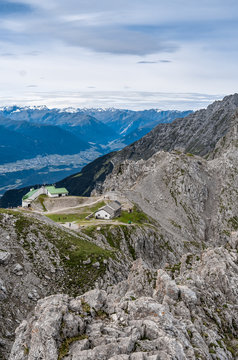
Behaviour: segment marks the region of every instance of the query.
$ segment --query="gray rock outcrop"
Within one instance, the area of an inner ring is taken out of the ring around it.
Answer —
[[[218,359],[223,360],[234,359],[237,345],[238,314],[237,309],[238,283],[238,256],[236,251],[219,248],[209,249],[204,251],[199,258],[192,255],[185,255],[181,260],[180,269],[176,270],[166,268],[155,271],[149,268],[140,258],[134,263],[130,273],[128,279],[107,290],[93,290],[75,298],[71,298],[66,295],[54,295],[39,301],[32,315],[17,328],[16,339],[9,360],[31,360],[35,359],[50,360],[60,359],[69,360],[118,360],[123,359],[127,360],[140,359],[147,360],[160,359],[164,360],[175,359]]]
[[[237,191],[238,185],[237,168],[238,170],[237,126],[234,126],[226,136],[218,142],[215,150],[220,156],[209,160],[189,154],[183,154],[175,151],[170,153],[161,151],[155,154],[149,160],[127,160],[114,168],[113,172],[107,177],[103,185],[105,193],[112,190],[125,196],[140,207],[149,216],[156,220],[159,232],[163,237],[165,242],[174,254],[181,256],[186,252],[191,251],[199,252],[206,247],[219,245],[237,247],[238,243],[238,222],[237,209],[238,195]]]
[[[11,257],[11,254],[9,252],[2,250],[0,250],[0,265],[7,265]]]
[[[214,102],[205,109],[199,110],[182,119],[177,119],[173,122],[169,124],[159,124],[150,132],[134,143],[128,146],[116,154],[113,159],[113,163],[120,162],[127,159],[139,160],[140,159],[149,159],[152,155],[161,150],[166,151],[178,150],[187,153],[191,153],[196,155],[205,156],[211,153],[214,149],[218,141],[227,134],[230,130],[238,121],[238,94],[227,96],[222,100]]]
[[[109,249],[101,248],[89,241],[89,237],[84,234],[76,234],[66,230],[44,217],[32,214],[0,210],[0,217],[0,344],[0,359],[7,359],[14,339],[14,331],[21,321],[26,318],[28,314],[34,307],[38,300],[47,296],[61,292],[71,295],[79,295],[94,287],[102,288],[116,283],[126,278],[132,260],[119,252],[111,251]],[[85,256],[82,251],[86,251]]]

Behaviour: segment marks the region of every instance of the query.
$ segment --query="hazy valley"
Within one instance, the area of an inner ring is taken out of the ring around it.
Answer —
[[[21,108],[14,106],[0,109],[0,196],[8,189],[23,187],[31,184],[52,183],[81,170],[82,167],[99,156],[114,150],[120,149],[141,137],[152,129],[157,123],[170,122],[177,117],[183,117],[190,112],[148,110],[144,111],[135,111],[111,109],[107,110],[99,109],[67,109],[63,110],[44,107],[27,107]]]

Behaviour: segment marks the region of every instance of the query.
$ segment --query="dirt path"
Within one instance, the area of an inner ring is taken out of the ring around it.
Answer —
[[[80,204],[73,207],[68,207],[62,208],[56,209],[58,210],[50,211],[42,212],[44,215],[49,214],[51,214],[63,212],[69,210],[80,208],[87,207],[89,207],[96,204],[96,203],[100,202],[104,200],[104,197],[103,196],[98,199],[94,201],[93,202]]]
[[[95,226],[100,227],[106,225],[118,225],[131,226],[135,226],[138,224],[134,223],[129,224],[124,222],[105,220],[94,220],[96,221],[91,221],[87,223],[79,223],[75,222],[69,223],[61,223],[60,225],[73,230],[80,230],[84,228],[86,228],[90,226]],[[72,225],[69,225],[70,224]]]

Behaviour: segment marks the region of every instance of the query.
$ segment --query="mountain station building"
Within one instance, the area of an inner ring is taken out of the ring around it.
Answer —
[[[49,197],[54,198],[68,195],[68,190],[65,188],[57,188],[54,186],[43,186],[40,188],[36,189],[32,188],[28,193],[23,196],[22,201],[22,207],[30,207],[32,202],[33,201],[39,197],[41,195],[46,195]]]

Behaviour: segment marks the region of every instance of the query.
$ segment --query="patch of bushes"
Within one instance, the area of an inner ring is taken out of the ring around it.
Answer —
[[[81,302],[82,308],[85,313],[90,314],[91,310],[90,306],[82,297]]]
[[[41,205],[43,209],[43,211],[47,211],[46,206],[45,208],[44,201],[46,197],[47,199],[47,195],[42,194],[42,195],[39,196],[37,200]]]
[[[149,223],[153,223],[152,219],[149,218],[145,213],[135,206],[134,206],[132,210],[132,212],[122,211],[120,217],[115,218],[117,221],[125,223],[129,223],[129,222],[138,224]]]
[[[173,273],[175,273],[175,271],[180,271],[181,266],[181,262],[180,262],[176,264],[175,264],[172,266],[170,266],[166,267],[166,270],[171,271]]]

